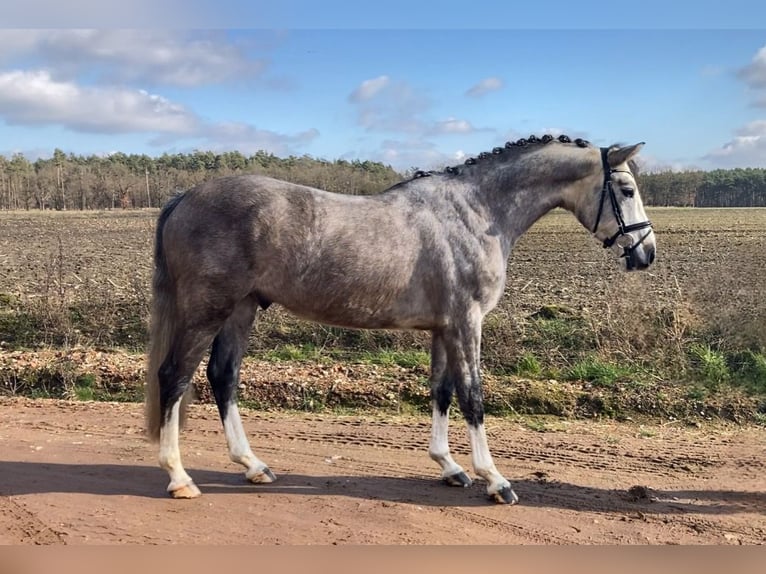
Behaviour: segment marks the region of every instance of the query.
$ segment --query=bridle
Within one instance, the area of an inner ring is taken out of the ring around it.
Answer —
[[[633,243],[632,236],[630,245],[624,246],[620,245],[623,249],[622,257],[626,257],[628,269],[635,267],[634,252],[644,241],[652,231],[652,223],[648,220],[628,225],[625,224],[621,209],[613,188],[611,176],[612,173],[632,173],[627,170],[612,169],[607,161],[608,148],[601,148],[601,155],[604,174],[604,182],[602,187],[597,218],[592,233],[596,234],[603,211],[606,195],[609,198],[614,215],[618,225],[618,230],[610,237],[603,240],[603,248],[610,248],[617,242],[620,237],[628,236],[629,232],[650,228],[637,242]]]

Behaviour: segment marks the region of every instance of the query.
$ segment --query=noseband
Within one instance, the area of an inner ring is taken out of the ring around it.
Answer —
[[[612,185],[611,174],[619,172],[628,173],[632,173],[630,171],[613,169],[609,166],[607,158],[608,148],[601,148],[601,154],[604,173],[604,182],[602,187],[598,213],[594,227],[592,232],[595,234],[598,229],[604,206],[606,196],[608,195],[615,218],[618,224],[618,231],[610,237],[606,238],[603,242],[603,248],[611,248],[620,237],[627,236],[630,232],[646,228],[650,228],[638,241],[627,246],[623,246],[623,254],[619,257],[626,257],[628,260],[628,266],[632,268],[634,261],[634,252],[636,248],[640,246],[652,231],[652,223],[648,220],[628,225],[625,224],[621,209]]]

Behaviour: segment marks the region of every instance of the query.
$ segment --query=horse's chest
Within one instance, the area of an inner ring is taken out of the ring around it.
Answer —
[[[472,289],[472,298],[480,303],[483,308],[488,310],[496,305],[504,290],[506,281],[506,265],[499,253],[492,251],[477,254],[466,270],[465,284],[470,285]]]
[[[502,269],[488,269],[481,271],[477,282],[478,290],[477,288],[478,299],[484,308],[491,308],[496,305],[504,290],[506,278],[504,266]]]

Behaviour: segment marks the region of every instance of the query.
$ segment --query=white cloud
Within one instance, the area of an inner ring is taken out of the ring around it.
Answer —
[[[750,122],[738,129],[731,140],[723,144],[720,148],[712,150],[702,158],[708,168],[762,167],[766,167],[766,120],[759,119]],[[766,45],[758,50],[749,64],[738,71],[738,76],[750,89],[755,98],[752,103],[757,107],[766,107]]]
[[[58,79],[73,79],[82,73],[109,81],[128,82],[133,81],[158,85],[195,86],[248,79],[260,75],[266,67],[266,60],[250,58],[244,47],[233,42],[223,34],[215,32],[201,33],[149,30],[100,30],[0,30],[0,59],[8,60],[20,56],[39,60],[47,69],[54,70]]]
[[[714,167],[730,168],[737,167],[766,167],[766,120],[756,120],[746,125],[738,131],[735,137],[720,148],[712,151],[703,158]]]
[[[428,128],[427,122],[421,116],[431,108],[430,100],[418,92],[406,82],[402,81],[394,82],[387,76],[381,76],[364,82],[348,95],[348,99],[357,109],[357,123],[370,131],[396,132],[413,134],[426,132]]]
[[[390,83],[390,78],[385,75],[381,75],[381,76],[363,81],[348,97],[349,101],[357,103],[360,102],[368,101],[373,98]]]
[[[484,79],[483,79],[466,91],[465,95],[471,97],[480,97],[497,90],[501,89],[504,85],[503,80],[497,77],[489,77]]]
[[[656,156],[643,153],[636,159],[641,173],[652,173],[670,171],[677,172],[701,170],[703,168],[699,165],[682,161],[669,161]]]
[[[143,91],[109,87],[84,87],[71,82],[55,81],[48,71],[13,71],[0,74],[0,114],[8,124],[59,124],[76,131],[108,133],[146,132],[162,132],[180,134],[188,134],[198,127],[199,119],[181,105],[175,104],[160,96]]]
[[[49,148],[41,147],[26,148],[0,149],[0,156],[7,158],[11,158],[17,154],[21,155],[28,160],[33,162],[38,159],[51,158],[56,145]]]
[[[237,150],[244,154],[252,154],[260,150],[265,150],[282,157],[296,153],[296,148],[308,144],[319,136],[319,131],[313,128],[294,134],[284,134],[242,123],[223,123],[204,126],[198,134],[205,142],[205,148],[215,152],[219,152],[227,150]]]
[[[401,140],[388,139],[382,142],[379,149],[375,150],[368,154],[372,159],[391,165],[396,169],[403,171],[411,169],[437,170],[463,161],[467,156],[460,150],[453,153],[446,153],[439,151],[434,143],[427,140],[415,137]]]
[[[116,134],[125,133],[138,133],[153,134],[152,145],[164,145],[185,140],[202,140],[210,150],[239,150],[247,154],[263,149],[279,155],[294,153],[295,148],[308,144],[320,135],[314,128],[295,134],[283,134],[244,123],[213,123],[205,121],[192,111],[159,95],[140,90],[112,87],[85,87],[72,82],[54,80],[48,71],[13,71],[0,74],[0,116],[7,124],[24,125],[57,125],[76,132]]]
[[[738,131],[738,135],[744,137],[763,137],[766,133],[766,120],[756,120],[747,124],[742,128]]]
[[[739,71],[738,75],[746,84],[752,88],[766,88],[766,46],[764,46],[754,56],[750,64]]]
[[[763,46],[755,55],[749,65],[742,68],[738,71],[738,76],[750,89],[751,93],[754,97],[752,105],[756,107],[766,107],[766,46]]]
[[[429,133],[436,135],[457,134],[465,134],[474,132],[476,129],[469,121],[456,119],[451,117],[445,120],[438,121],[430,128]]]
[[[427,136],[435,136],[472,133],[479,130],[467,120],[453,117],[435,121],[427,117],[432,105],[430,100],[424,95],[417,92],[409,83],[402,81],[393,81],[386,75],[363,81],[347,98],[357,108],[357,124],[369,131],[388,132],[407,134],[410,141],[415,141]]]
[[[44,39],[45,31],[41,30],[11,29],[0,29],[0,61],[6,60],[15,55],[30,53],[35,51],[40,42]]]

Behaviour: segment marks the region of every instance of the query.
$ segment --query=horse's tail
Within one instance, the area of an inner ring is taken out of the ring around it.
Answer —
[[[150,326],[150,336],[147,363],[145,394],[145,414],[147,435],[153,443],[159,440],[162,414],[160,405],[159,370],[170,350],[177,326],[176,315],[176,292],[167,265],[163,242],[163,231],[169,217],[185,195],[180,194],[173,197],[163,208],[159,216],[156,230],[154,259],[155,265],[152,288],[153,292]],[[186,407],[190,399],[190,391],[184,395],[180,408],[179,417],[181,426],[185,419]]]

